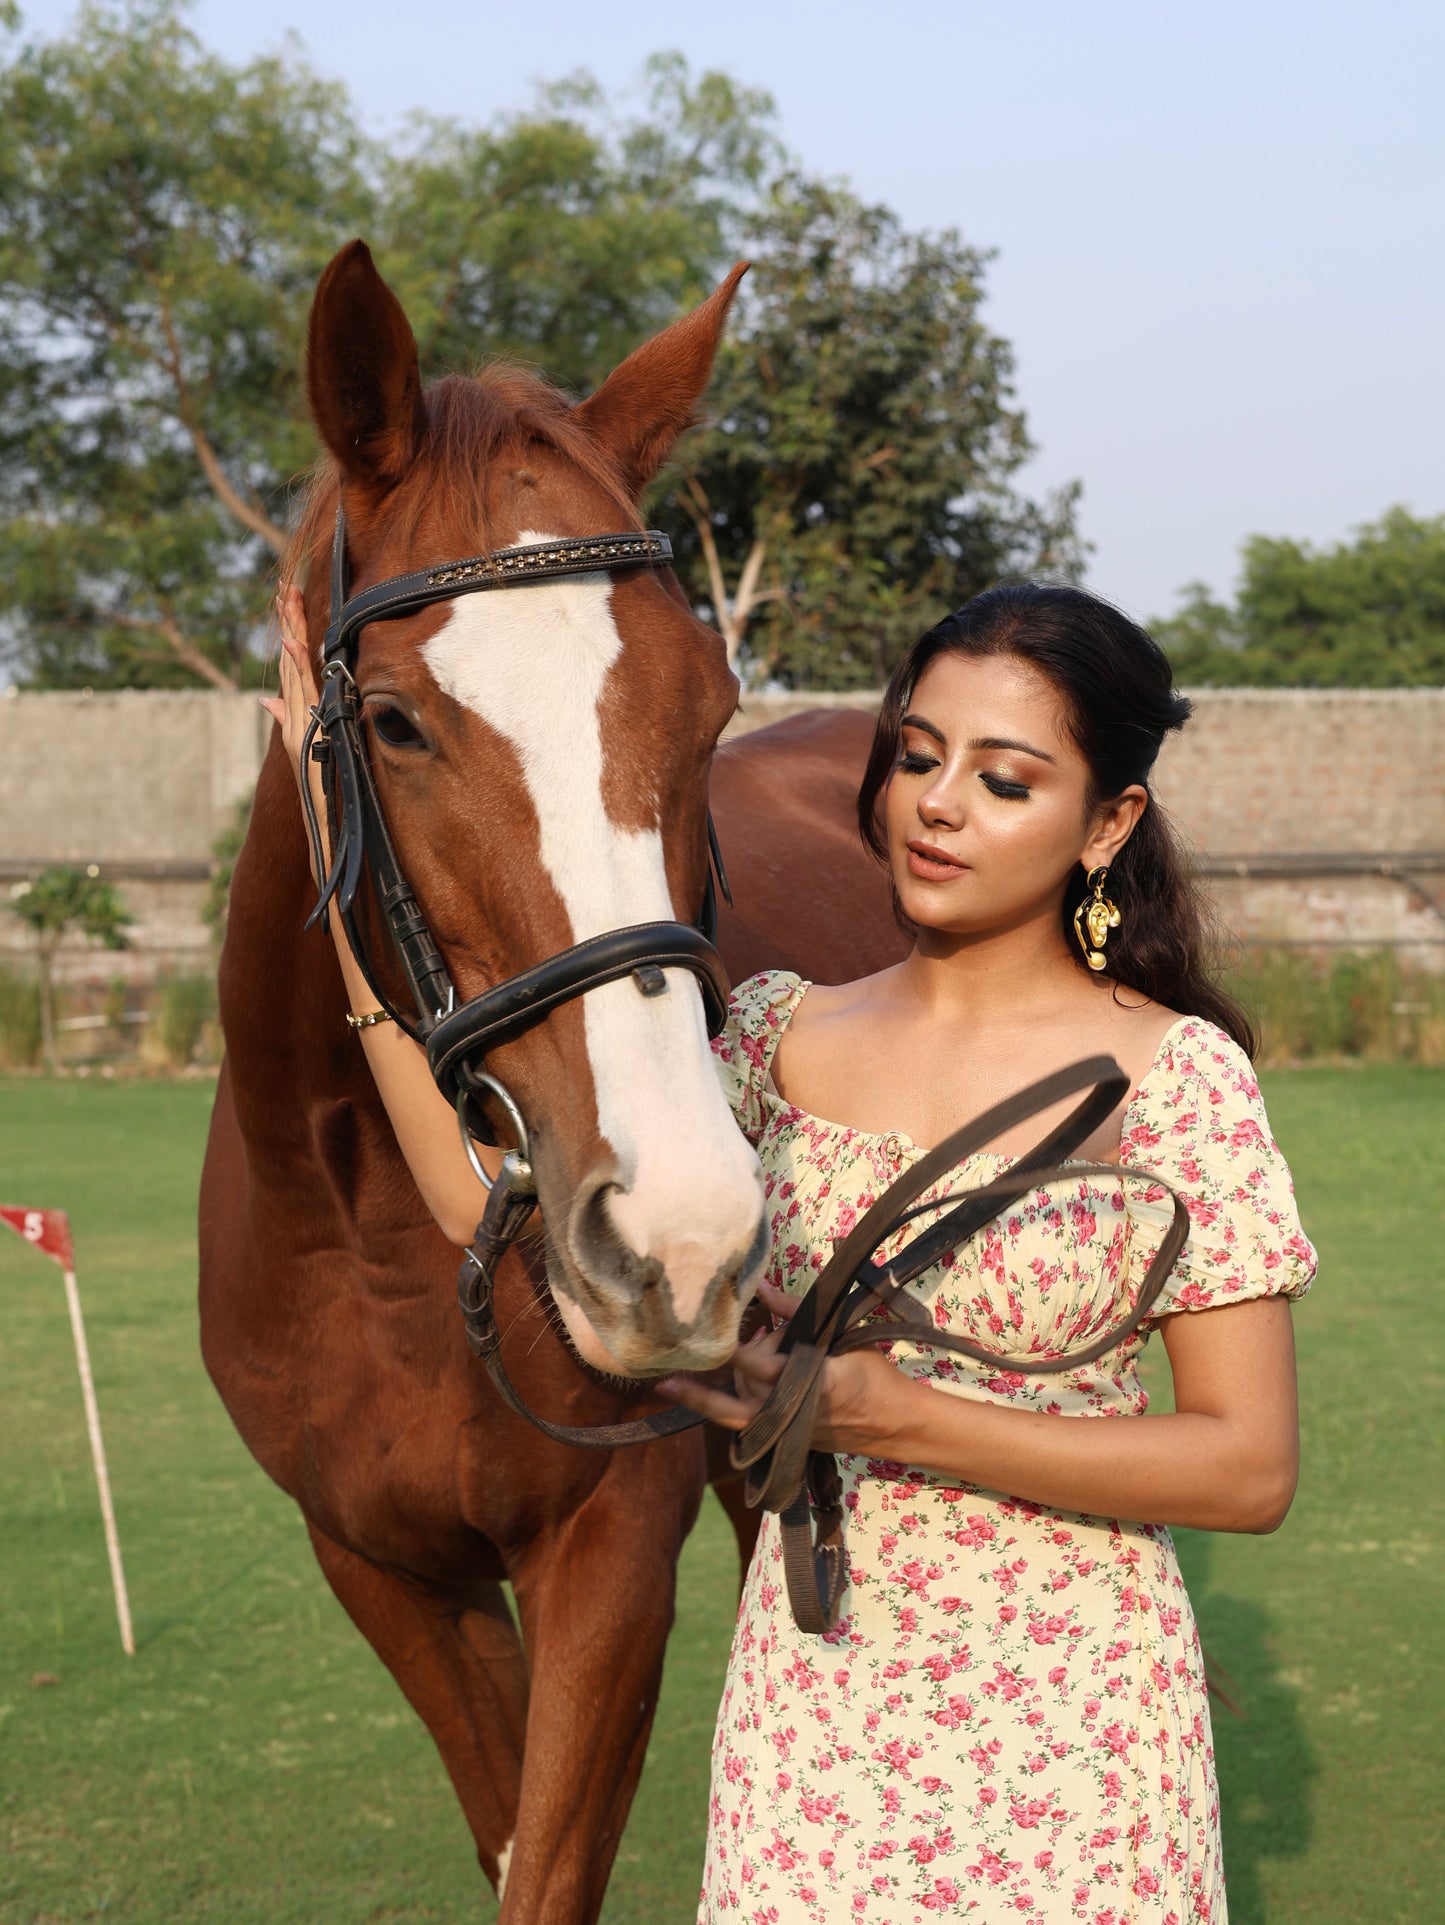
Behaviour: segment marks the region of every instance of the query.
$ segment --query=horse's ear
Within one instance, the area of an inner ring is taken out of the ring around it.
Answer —
[[[336,254],[320,277],[308,324],[307,373],[309,401],[317,429],[348,480],[385,487],[399,480],[410,465],[427,424],[415,338],[400,303],[380,276],[364,241],[354,240]]]
[[[637,497],[657,473],[680,434],[692,423],[698,403],[707,386],[720,337],[737,288],[750,263],[739,263],[710,297],[697,308],[634,351],[576,411],[576,416],[613,456],[632,494]]]

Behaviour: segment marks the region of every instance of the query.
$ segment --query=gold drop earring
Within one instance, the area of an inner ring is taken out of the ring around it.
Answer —
[[[1092,890],[1092,898],[1079,904],[1074,914],[1073,927],[1088,967],[1095,972],[1102,971],[1106,965],[1105,949],[1110,931],[1120,928],[1122,919],[1120,909],[1103,894],[1109,868],[1102,865],[1089,870],[1085,885]]]

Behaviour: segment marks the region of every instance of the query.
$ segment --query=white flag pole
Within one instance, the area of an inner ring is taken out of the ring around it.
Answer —
[[[112,1578],[121,1640],[125,1654],[135,1656],[135,1643],[97,1403],[75,1271],[67,1264],[64,1268],[64,1281],[71,1322]]]

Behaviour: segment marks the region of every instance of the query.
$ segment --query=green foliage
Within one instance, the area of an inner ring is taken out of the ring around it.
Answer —
[[[1177,614],[1154,625],[1156,634],[1172,656],[1179,680],[1201,686],[1389,687],[1445,684],[1445,516],[1420,520],[1398,506],[1357,531],[1354,540],[1320,550],[1298,541],[1255,536],[1244,546],[1242,582],[1233,608],[1212,598],[1203,584],[1190,584]]]
[[[231,821],[212,842],[210,875],[200,914],[218,944],[223,939],[229,906],[229,893],[235,864],[248,831],[253,798],[249,795],[236,803]]]
[[[0,370],[0,609],[10,616],[12,659],[22,679],[45,686],[237,684],[260,671],[251,647],[269,567],[284,541],[284,487],[313,449],[298,395],[298,339],[312,282],[338,236],[367,214],[359,142],[344,95],[288,55],[233,68],[202,50],[170,0],[151,0],[128,9],[85,6],[67,38],[24,44],[0,74],[0,308],[5,320]]]
[[[711,605],[740,664],[754,680],[827,688],[876,687],[911,640],[943,613],[1006,573],[1040,571],[1078,573],[1072,490],[1041,509],[1011,493],[1009,479],[1031,450],[1022,415],[1011,404],[1012,351],[980,318],[986,256],[951,233],[911,235],[888,209],[861,203],[845,188],[787,174],[749,221],[744,240],[757,265],[741,293],[737,325],[723,348],[710,400],[713,426],[686,445],[670,503],[690,588]]]
[[[184,1068],[194,1061],[207,1024],[215,1013],[216,989],[213,977],[208,974],[165,974],[158,980],[151,1008],[150,1038],[154,1039],[155,1052],[172,1068]]]
[[[615,126],[595,85],[581,80],[544,91],[535,111],[480,130],[420,119],[396,152],[365,139],[345,91],[316,77],[296,51],[234,68],[200,46],[174,0],[139,0],[134,6],[85,6],[68,37],[24,44],[0,74],[0,192],[8,214],[0,240],[0,615],[9,615],[7,651],[18,679],[33,686],[242,684],[260,679],[259,636],[270,574],[286,543],[289,485],[315,453],[300,378],[305,319],[316,275],[342,241],[364,231],[413,316],[428,373],[500,352],[540,362],[561,382],[586,390],[645,335],[706,290],[727,248],[736,195],[756,183],[770,149],[767,99],[712,74],[693,84],[678,56],[650,63],[645,118]]]
[[[74,928],[88,939],[101,942],[107,949],[122,949],[130,946],[125,931],[132,921],[115,887],[69,865],[55,865],[43,871],[35,880],[14,886],[10,895],[10,912],[33,932],[42,950],[55,947],[66,932]]]
[[[413,321],[425,374],[471,369],[485,356],[502,355],[536,364],[562,387],[585,395],[642,340],[710,290],[734,247],[742,214],[776,154],[769,97],[714,71],[693,82],[682,56],[669,53],[647,62],[642,115],[618,120],[597,84],[585,75],[540,89],[534,109],[482,128],[420,116],[405,151],[377,155],[376,238],[378,259]]]
[[[57,1065],[53,960],[64,935],[73,930],[112,951],[130,947],[126,931],[132,921],[114,887],[71,865],[55,865],[43,871],[36,879],[15,885],[10,891],[10,909],[15,918],[31,930],[36,942],[42,1049],[47,1066],[53,1070]]]
[[[1394,950],[1338,951],[1323,961],[1305,951],[1275,948],[1252,951],[1228,985],[1260,1024],[1263,1063],[1286,1063],[1343,1058],[1445,1064],[1445,977],[1405,967]]]
[[[39,984],[35,976],[6,966],[0,966],[0,1067],[11,1069],[33,1068],[39,1061],[41,1052],[41,1008]]]
[[[254,683],[268,580],[287,537],[290,485],[315,450],[300,384],[304,321],[315,277],[337,245],[364,232],[412,318],[428,376],[500,353],[537,364],[566,388],[585,394],[638,342],[708,291],[739,252],[758,261],[738,344],[723,357],[715,427],[689,456],[670,506],[694,592],[739,643],[754,604],[744,665],[758,677],[846,687],[873,683],[920,625],[1002,571],[1076,565],[1072,494],[1041,508],[1013,497],[1007,481],[1029,449],[1021,415],[1010,405],[1010,352],[978,319],[984,256],[952,236],[910,236],[891,213],[786,171],[767,96],[714,71],[694,78],[676,53],[647,63],[638,111],[623,115],[585,75],[540,90],[533,107],[480,128],[423,116],[391,147],[367,138],[344,91],[317,78],[298,51],[233,67],[200,46],[175,0],[87,5],[65,37],[22,42],[0,77],[0,656],[32,687]]]

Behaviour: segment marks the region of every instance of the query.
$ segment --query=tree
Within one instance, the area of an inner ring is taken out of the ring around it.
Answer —
[[[1156,624],[1155,632],[1171,655],[1179,679],[1203,686],[1373,687],[1445,684],[1445,517],[1419,520],[1398,506],[1356,532],[1354,539],[1321,550],[1287,538],[1252,537],[1244,546],[1242,578],[1234,607],[1213,599],[1203,584],[1190,584],[1175,615]]]
[[[49,868],[33,881],[19,884],[11,890],[10,906],[12,914],[32,931],[36,940],[40,997],[42,1052],[46,1066],[54,1072],[57,1062],[53,975],[54,957],[65,935],[72,929],[114,951],[130,947],[126,930],[132,921],[114,887],[77,868],[62,865]]]
[[[650,63],[642,115],[615,125],[597,88],[583,78],[543,92],[535,110],[481,130],[422,120],[394,153],[365,140],[344,91],[314,77],[297,51],[233,68],[199,46],[173,0],[145,0],[128,8],[85,7],[69,37],[23,45],[0,75],[0,610],[0,642],[21,679],[42,686],[137,684],[238,686],[261,671],[253,645],[265,616],[269,575],[286,544],[289,486],[316,451],[298,380],[305,320],[315,279],[332,252],[354,233],[367,233],[415,321],[429,373],[500,352],[539,362],[584,393],[638,340],[708,288],[726,255],[736,198],[751,192],[772,150],[767,99],[712,73],[693,82],[679,56]]]
[[[1013,494],[1010,480],[1031,449],[1022,414],[1012,404],[1012,352],[980,318],[985,256],[950,232],[935,236],[908,233],[889,209],[864,205],[845,188],[792,175],[781,178],[750,222],[744,239],[757,264],[742,293],[737,324],[721,355],[710,402],[714,424],[685,447],[667,499],[694,594],[709,604],[734,656],[753,678],[822,687],[875,687],[911,640],[941,614],[1005,574],[1044,570],[1072,577],[1082,560],[1073,522],[1076,489],[1040,507]]]
[[[502,355],[537,364],[551,380],[581,396],[590,392],[639,342],[709,292],[731,260],[744,213],[777,155],[769,96],[711,71],[694,82],[681,55],[663,53],[645,64],[640,114],[618,121],[598,85],[584,74],[540,89],[533,109],[480,129],[443,119],[418,119],[411,148],[382,159],[377,253],[414,326],[425,371],[470,370],[485,356]]]
[[[716,423],[686,456],[663,507],[699,605],[714,611],[747,673],[840,687],[875,682],[922,624],[1001,572],[1077,566],[1071,493],[1041,507],[1015,497],[1009,481],[1030,447],[1010,390],[1010,352],[979,320],[984,256],[952,236],[910,236],[890,212],[785,171],[767,96],[666,54],[649,61],[635,110],[622,114],[585,75],[542,89],[531,108],[482,128],[422,117],[389,149],[364,137],[345,93],[311,74],[299,50],[234,68],[200,46],[174,0],[87,5],[67,38],[22,44],[0,72],[0,652],[30,686],[145,684],[235,687],[258,678],[269,579],[286,542],[291,483],[315,452],[300,389],[302,335],[315,277],[337,245],[363,232],[410,313],[429,376],[498,353],[529,361],[581,396],[645,336],[710,289],[740,252],[756,256],[756,278],[720,367]]]
[[[369,214],[360,144],[343,94],[311,76],[293,55],[234,69],[202,50],[167,0],[122,12],[84,8],[70,37],[23,46],[0,77],[0,421],[0,598],[21,676],[53,686],[139,682],[237,687],[256,667],[248,645],[262,613],[266,573],[285,544],[285,486],[313,452],[298,393],[298,337],[310,288],[336,234]]]

